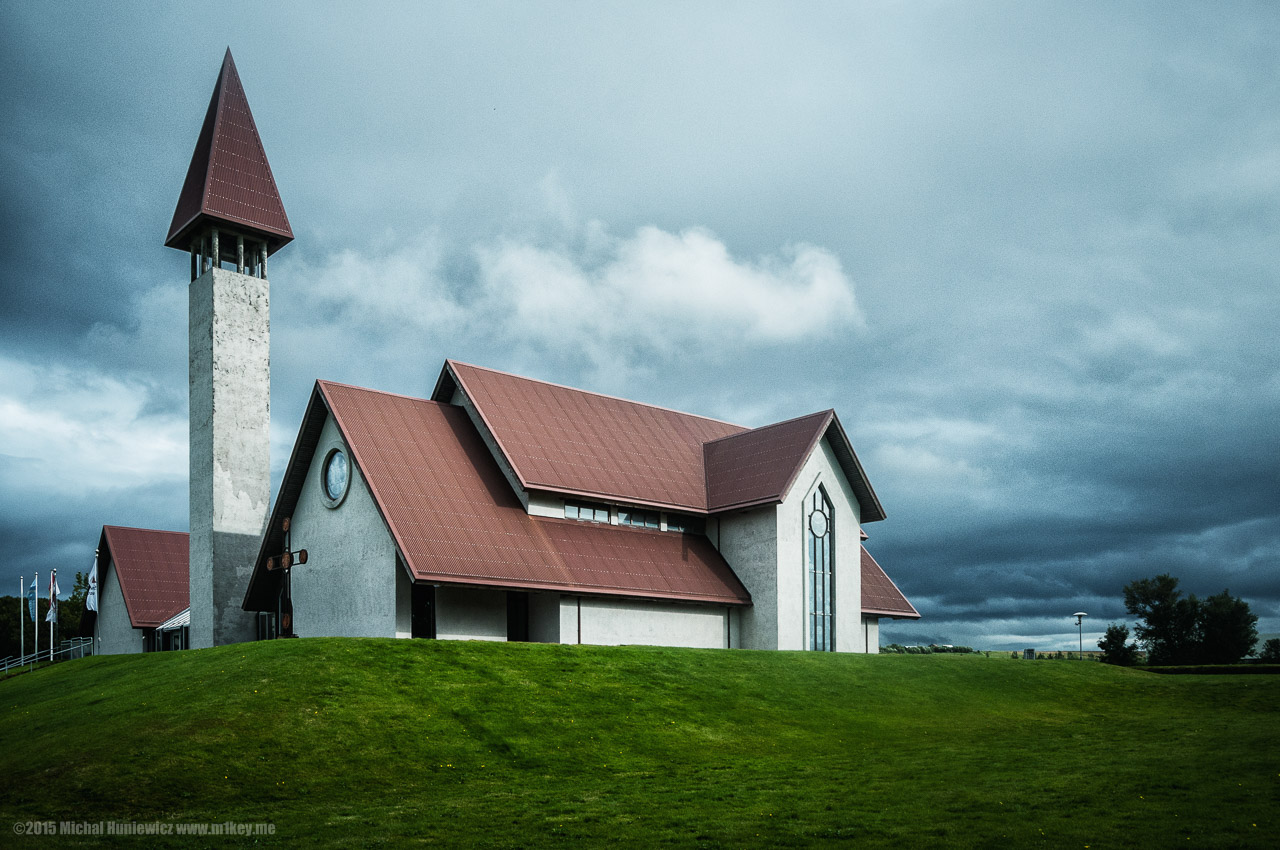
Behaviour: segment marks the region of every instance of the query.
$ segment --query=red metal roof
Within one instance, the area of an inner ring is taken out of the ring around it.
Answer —
[[[537,490],[698,513],[715,512],[780,501],[818,441],[826,436],[860,504],[862,523],[882,520],[885,514],[833,410],[751,430],[716,420],[531,379],[447,360],[434,394],[435,401],[450,402],[455,385],[467,396],[524,489]]]
[[[708,507],[711,512],[781,501],[807,458],[825,433],[834,411],[825,411],[743,432],[706,443],[704,447]]]
[[[270,253],[292,240],[293,234],[229,48],[225,56],[164,245],[189,251],[188,235],[203,222],[224,222],[266,236]]]
[[[99,563],[109,560],[119,580],[131,624],[134,628],[155,627],[189,606],[189,537],[186,533],[104,525],[99,545]]]
[[[870,554],[863,545],[861,549],[862,605],[863,613],[898,618],[917,619],[921,616]]]
[[[704,512],[708,506],[703,464],[703,443],[746,430],[729,423],[526,378],[449,360],[445,366],[460,384],[526,489],[542,489],[597,498],[618,499],[638,504]]]
[[[326,408],[333,416],[411,573],[418,579],[450,583],[746,605],[751,598],[723,558],[704,536],[528,516],[466,412],[457,406],[319,381],[299,439],[312,442],[309,448],[296,447],[270,526],[274,530],[291,510],[306,471]],[[261,555],[245,603],[251,609],[270,596],[271,575],[262,571],[265,555]],[[269,534],[261,552],[275,545]]]

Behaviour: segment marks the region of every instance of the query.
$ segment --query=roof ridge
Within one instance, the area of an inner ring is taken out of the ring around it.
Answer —
[[[767,430],[771,428],[783,426],[806,419],[835,414],[834,407],[828,409],[798,416],[785,420],[747,429],[736,434],[732,434],[706,441],[703,444],[704,448],[714,443],[744,436],[753,433]]]
[[[113,529],[127,531],[139,531],[157,534],[168,534],[185,535],[189,536],[189,531],[174,531],[159,529],[155,529],[131,526],[126,526],[107,524],[103,524],[104,529]]]
[[[729,421],[667,407],[634,400],[595,391],[530,377],[489,367],[464,362],[448,358],[446,364],[454,366],[463,366],[507,377],[571,391],[613,401],[617,401],[632,405],[679,415],[733,427],[742,428],[745,432],[750,429]]]
[[[410,395],[403,393],[398,393],[371,388],[342,382],[323,379],[316,379],[316,384],[332,387],[338,387],[357,390],[387,396],[401,398],[412,401],[425,402],[433,404],[444,404],[433,399]]]

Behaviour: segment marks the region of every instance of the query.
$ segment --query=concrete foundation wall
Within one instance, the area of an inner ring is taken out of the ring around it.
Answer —
[[[95,624],[95,654],[126,654],[143,652],[143,630],[132,627],[114,563],[99,564],[100,585],[99,609]],[[47,639],[47,626],[43,637]]]
[[[295,633],[303,637],[324,636],[387,637],[409,632],[406,599],[403,612],[399,603],[401,578],[393,541],[378,512],[364,479],[331,416],[327,418],[292,516],[292,549],[308,549],[309,563],[292,569]],[[350,481],[345,499],[335,508],[327,507],[321,487],[323,462],[332,448],[340,448],[347,452]]]
[[[833,508],[833,558],[836,650],[842,652],[865,652],[861,612],[860,507],[826,438],[824,438],[806,462],[782,504],[777,507],[777,585],[778,649],[808,649],[808,616],[806,596],[806,539],[807,499],[821,484]]]
[[[620,600],[565,595],[560,598],[561,642],[569,644],[618,645],[626,644],[704,648],[726,648],[729,638],[729,613],[727,607],[691,605],[640,600]]]
[[[270,496],[269,439],[270,399],[269,326],[269,287],[266,279],[212,268],[189,285],[190,512],[190,644],[194,649],[254,639],[256,630],[254,614],[240,610],[265,524]]]
[[[439,587],[437,591],[436,624],[437,638],[442,639],[507,641],[506,591],[483,588]]]
[[[740,613],[741,625],[735,643],[748,649],[778,649],[778,520],[777,509],[771,506],[722,516],[709,536],[751,595],[753,604]]]
[[[580,617],[580,609],[581,597],[565,595],[559,598],[560,642],[564,644],[581,644]]]

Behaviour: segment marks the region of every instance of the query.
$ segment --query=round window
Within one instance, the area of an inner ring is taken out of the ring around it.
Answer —
[[[810,528],[814,536],[819,538],[824,537],[828,529],[828,524],[825,515],[820,511],[814,511],[810,517]]]
[[[322,487],[324,495],[330,507],[336,507],[342,500],[346,494],[350,478],[348,461],[344,452],[340,449],[333,449],[328,454],[323,464]]]

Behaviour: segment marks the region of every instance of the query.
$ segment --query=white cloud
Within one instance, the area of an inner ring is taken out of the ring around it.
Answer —
[[[1110,356],[1132,352],[1137,352],[1149,356],[1167,356],[1182,353],[1187,347],[1184,336],[1172,332],[1149,316],[1126,314],[1115,314],[1101,326],[1086,329],[1083,334],[1084,347],[1087,352],[1094,355]]]
[[[459,321],[460,306],[445,285],[441,273],[441,242],[434,233],[424,232],[405,242],[367,254],[348,249],[326,256],[318,263],[306,265],[290,276],[298,279],[303,297],[301,304],[322,305],[335,323],[378,329],[380,334],[397,334],[436,328]]]
[[[82,496],[88,491],[127,488],[186,478],[188,471],[187,423],[184,412],[151,412],[152,391],[146,384],[67,368],[40,366],[8,358],[0,358],[0,432],[5,436],[0,448],[10,472],[2,485],[9,498],[20,497],[24,490]]]
[[[704,350],[729,341],[767,343],[784,342],[861,324],[852,284],[833,253],[811,245],[792,246],[751,262],[732,257],[726,245],[705,229],[691,228],[676,234],[648,225],[626,238],[611,238],[601,225],[589,230],[589,249],[578,252],[508,241],[476,248],[489,298],[510,303],[522,331],[550,339],[562,337],[567,327],[601,342],[644,345],[670,355],[691,345]]]
[[[291,272],[306,288],[282,296],[303,321],[291,321],[291,345],[304,338],[358,340],[364,360],[391,363],[415,359],[426,339],[488,340],[499,344],[517,360],[532,355],[580,361],[589,371],[616,376],[642,364],[648,368],[683,357],[717,365],[741,356],[745,346],[770,346],[828,336],[863,326],[852,284],[834,253],[812,245],[787,246],[755,259],[736,258],[722,241],[705,229],[692,228],[676,233],[647,225],[624,237],[614,236],[598,220],[576,226],[568,196],[549,178],[542,187],[548,198],[549,231],[538,236],[494,238],[454,251],[433,231],[367,254],[346,250]]]

